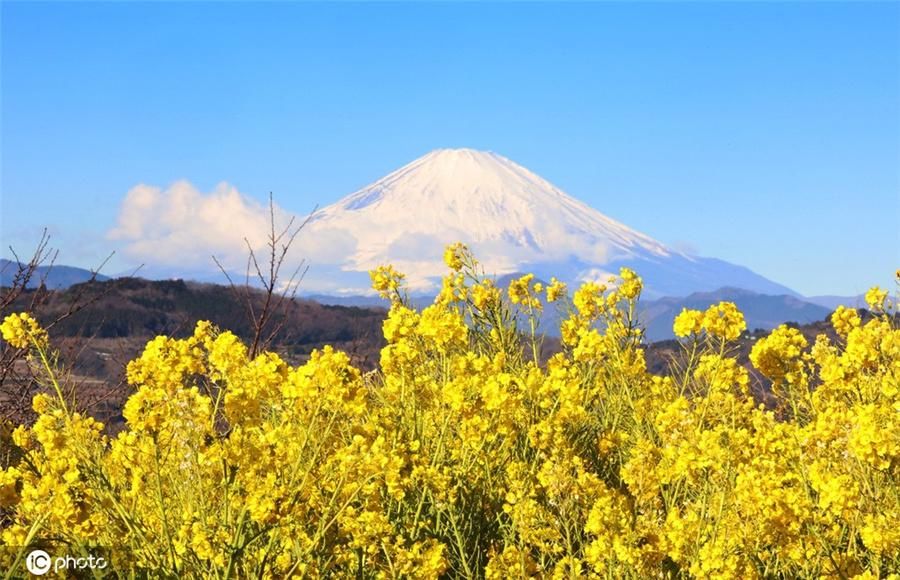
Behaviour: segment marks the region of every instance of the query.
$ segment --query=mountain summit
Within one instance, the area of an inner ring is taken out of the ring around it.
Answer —
[[[387,262],[406,273],[412,290],[430,291],[445,271],[441,256],[445,245],[459,240],[469,245],[489,273],[500,275],[523,271],[575,281],[606,278],[625,264],[644,276],[650,295],[682,295],[729,285],[767,293],[792,293],[789,289],[769,281],[741,267],[706,258],[693,257],[677,251],[595,210],[527,169],[496,153],[464,149],[442,149],[433,151],[312,215],[302,238],[325,255],[312,255],[313,263],[331,263],[324,273],[338,284],[328,290],[351,292],[358,283],[347,279]]]

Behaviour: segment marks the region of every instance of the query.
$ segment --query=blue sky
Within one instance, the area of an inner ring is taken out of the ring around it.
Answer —
[[[108,238],[126,193],[140,183],[163,187],[183,178],[205,193],[224,180],[246,195],[263,201],[270,190],[284,209],[301,213],[339,198],[437,147],[469,147],[496,151],[525,166],[608,215],[666,243],[741,264],[806,294],[851,294],[873,283],[889,284],[900,253],[900,3],[878,3],[406,4],[2,3],[2,145],[0,242],[23,250],[33,244],[42,226],[50,226],[62,263],[88,266],[119,246]],[[123,269],[131,263],[121,252],[108,270]]]

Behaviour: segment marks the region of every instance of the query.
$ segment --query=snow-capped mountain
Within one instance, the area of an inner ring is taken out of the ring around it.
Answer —
[[[553,276],[573,282],[590,279],[604,280],[625,264],[644,277],[648,296],[678,295],[730,286],[771,294],[794,293],[742,267],[714,259],[691,256],[675,250],[600,213],[529,170],[496,153],[462,149],[440,149],[423,156],[370,185],[313,214],[299,241],[313,263],[306,286],[319,292],[356,293],[368,287],[367,271],[381,264],[392,264],[406,275],[412,291],[432,291],[446,270],[441,258],[445,245],[460,240],[471,247],[490,275],[529,271],[546,278]]]

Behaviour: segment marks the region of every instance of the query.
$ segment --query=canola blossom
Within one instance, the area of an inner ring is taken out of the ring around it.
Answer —
[[[554,278],[546,287],[527,275],[512,282],[506,293],[485,278],[465,246],[455,244],[444,255],[450,271],[434,304],[417,311],[405,298],[402,275],[387,266],[372,272],[373,287],[390,301],[379,370],[363,374],[345,354],[325,346],[299,367],[270,352],[253,357],[236,336],[202,321],[189,338],[156,337],[126,370],[133,391],[124,408],[125,428],[113,437],[56,389],[33,398],[38,420],[11,433],[21,459],[0,473],[1,563],[11,578],[24,576],[24,555],[36,547],[52,553],[90,554],[111,547],[108,573],[120,577],[254,578],[898,578],[900,563],[900,332],[895,323],[895,304],[883,289],[868,293],[872,317],[840,307],[831,318],[837,339],[820,336],[812,342],[785,325],[753,344],[750,370],[738,363],[731,348],[747,327],[735,304],[720,303],[703,312],[684,310],[673,323],[683,349],[665,376],[648,373],[636,307],[642,288],[640,277],[626,268],[606,285],[588,282],[572,293]],[[3,339],[52,362],[46,335],[28,315],[13,315],[2,323]],[[542,361],[539,317],[544,308],[559,308],[562,351]],[[766,406],[751,394],[758,374],[772,387]]]

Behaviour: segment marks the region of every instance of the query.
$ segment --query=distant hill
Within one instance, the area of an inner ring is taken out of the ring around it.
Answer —
[[[228,285],[228,275],[237,284],[243,284],[246,280],[246,274],[229,271],[227,276],[220,271],[200,268],[187,268],[165,267],[146,265],[141,266],[113,273],[111,278],[140,278],[153,281],[174,280],[183,280],[187,282],[195,282],[203,284],[211,284]],[[251,285],[255,287],[262,287],[258,284],[258,280],[254,275],[250,280]]]
[[[43,280],[48,289],[66,289],[73,285],[89,281],[95,275],[89,270],[75,267],[60,265],[38,266],[28,283],[28,288],[38,288]],[[7,287],[12,286],[21,266],[20,263],[6,259],[0,258],[0,286]],[[105,281],[111,279],[107,276],[96,274],[96,281]]]
[[[328,305],[365,308],[380,307],[387,308],[390,302],[376,295],[367,296],[360,295],[337,296],[318,294],[303,295],[303,298],[314,301],[321,304]]]
[[[303,298],[325,305],[367,308],[378,308],[387,309],[390,305],[390,301],[377,295],[358,295],[336,296],[320,294],[311,294],[309,295],[303,295]],[[423,295],[412,295],[408,297],[411,304],[417,308],[425,308],[433,303],[435,296],[431,295]]]
[[[40,312],[43,323],[51,320],[67,310],[77,295],[87,306],[76,314],[55,325],[51,334],[57,337],[115,339],[135,338],[148,339],[156,335],[183,336],[190,334],[198,320],[208,320],[246,340],[252,337],[253,330],[241,300],[226,286],[188,282],[182,280],[150,281],[138,278],[119,278],[83,286],[75,285],[65,290],[54,292]],[[278,352],[301,356],[326,343],[358,355],[372,365],[382,344],[381,323],[384,317],[384,309],[321,305],[312,301],[298,299],[287,304],[279,319],[284,324],[277,338]],[[255,311],[260,312],[264,294],[254,290],[253,299]],[[20,299],[24,307],[30,297],[27,292]]]
[[[704,310],[713,304],[723,301],[734,302],[743,313],[749,330],[760,329],[769,330],[783,323],[791,322],[799,324],[806,324],[825,319],[833,310],[789,295],[765,295],[746,290],[725,287],[713,292],[695,293],[685,297],[668,297],[650,301],[643,301],[639,308],[641,320],[645,324],[649,341],[657,341],[673,338],[672,326],[674,319],[683,308]]]

